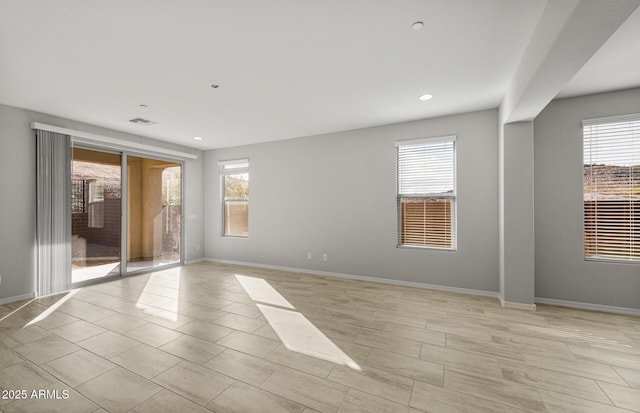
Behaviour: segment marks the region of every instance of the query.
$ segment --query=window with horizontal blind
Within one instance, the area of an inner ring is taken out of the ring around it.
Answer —
[[[220,174],[222,179],[223,217],[223,235],[227,236],[248,237],[249,189],[249,159],[237,159],[239,160],[223,161],[219,162]]]
[[[640,262],[640,114],[609,118],[588,120],[583,121],[584,162],[583,169],[584,233],[584,251],[586,259],[632,262]]]
[[[456,250],[456,205],[455,136],[445,137],[396,142],[397,152],[398,184],[397,202],[398,220],[398,246],[433,248]]]

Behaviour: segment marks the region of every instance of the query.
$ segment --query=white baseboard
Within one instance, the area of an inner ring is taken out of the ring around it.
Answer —
[[[203,257],[192,260],[185,260],[184,263],[186,265],[194,264],[197,263],[202,262],[207,260]]]
[[[12,303],[18,301],[33,299],[35,297],[35,293],[27,293],[29,294],[25,294],[17,296],[9,297],[1,299],[0,300],[0,305],[2,305]]]
[[[536,311],[536,305],[534,304],[528,304],[516,302],[513,302],[505,301],[503,296],[501,295],[503,294],[498,294],[498,298],[502,307],[505,308],[516,309],[521,310],[532,311]]]
[[[640,315],[640,309],[613,306],[579,302],[546,298],[539,297],[535,297],[535,302],[539,304],[543,304],[587,310],[629,315],[633,315],[637,316]]]
[[[536,311],[536,304],[528,304],[515,302],[503,301],[501,303],[504,308],[515,309],[529,311]]]
[[[499,293],[490,291],[461,288],[407,281],[375,277],[347,274],[289,267],[230,260],[226,260],[210,258],[205,258],[204,261],[226,264],[239,265],[279,270],[291,272],[296,272],[308,274],[364,281],[403,286],[444,291],[464,294],[498,298]]]

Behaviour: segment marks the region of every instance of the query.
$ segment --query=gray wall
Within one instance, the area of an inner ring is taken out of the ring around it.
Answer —
[[[203,257],[203,250],[197,251],[195,247],[203,244],[203,218],[202,179],[203,163],[201,151],[133,135],[101,128],[51,116],[0,105],[0,273],[2,280],[0,287],[0,300],[33,293],[35,282],[35,207],[36,203],[35,180],[35,135],[29,124],[34,121],[147,144],[199,154],[199,160],[188,161],[185,166],[185,186],[186,260],[191,261]]]
[[[533,148],[534,144],[533,127],[533,121],[503,124],[500,139],[502,168],[500,185],[502,186],[500,200],[503,204],[500,213],[501,224],[499,228],[500,232],[499,254],[500,293],[504,301],[526,304],[534,304],[534,194],[533,187],[534,181]]]
[[[480,112],[254,145],[210,151],[206,152],[205,177],[205,233],[206,257],[220,259],[377,277],[497,292],[498,288],[498,136],[497,109]],[[457,134],[458,248],[457,252],[401,249],[396,248],[396,158],[394,141]],[[222,237],[220,185],[217,161],[250,157],[250,198],[249,239]],[[322,253],[328,253],[329,262],[322,262]],[[307,260],[307,251],[313,252],[313,260]]]
[[[538,297],[640,309],[640,267],[636,264],[599,263],[585,261],[583,251],[583,221],[582,184],[583,146],[581,123],[583,119],[603,117],[640,112],[640,89],[622,91],[553,101],[534,121],[535,209],[535,290]]]

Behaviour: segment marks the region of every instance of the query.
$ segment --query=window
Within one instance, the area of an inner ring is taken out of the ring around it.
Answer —
[[[248,237],[248,219],[249,197],[249,159],[239,159],[241,160],[223,161],[219,163],[223,189],[223,235],[244,237]]]
[[[398,211],[398,246],[450,249],[456,250],[456,230],[455,219],[456,215],[455,168],[455,136],[435,138],[411,141],[397,141],[398,183],[397,205]]]
[[[86,213],[85,185],[86,180],[82,179],[72,179],[72,197],[71,195],[72,203],[72,213],[77,214],[75,213],[81,214]]]
[[[88,188],[88,228],[104,228],[104,189],[102,180],[92,179],[87,180]]]
[[[610,260],[630,262],[640,262],[640,115],[604,119],[584,120],[583,125],[584,159],[583,172],[584,232],[584,251],[586,259],[597,260]]]

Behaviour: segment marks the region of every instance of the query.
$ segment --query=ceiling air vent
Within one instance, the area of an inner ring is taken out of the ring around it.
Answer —
[[[130,119],[129,118],[129,122],[140,125],[144,125],[146,126],[151,125],[156,123],[156,122],[146,119],[138,117]]]

